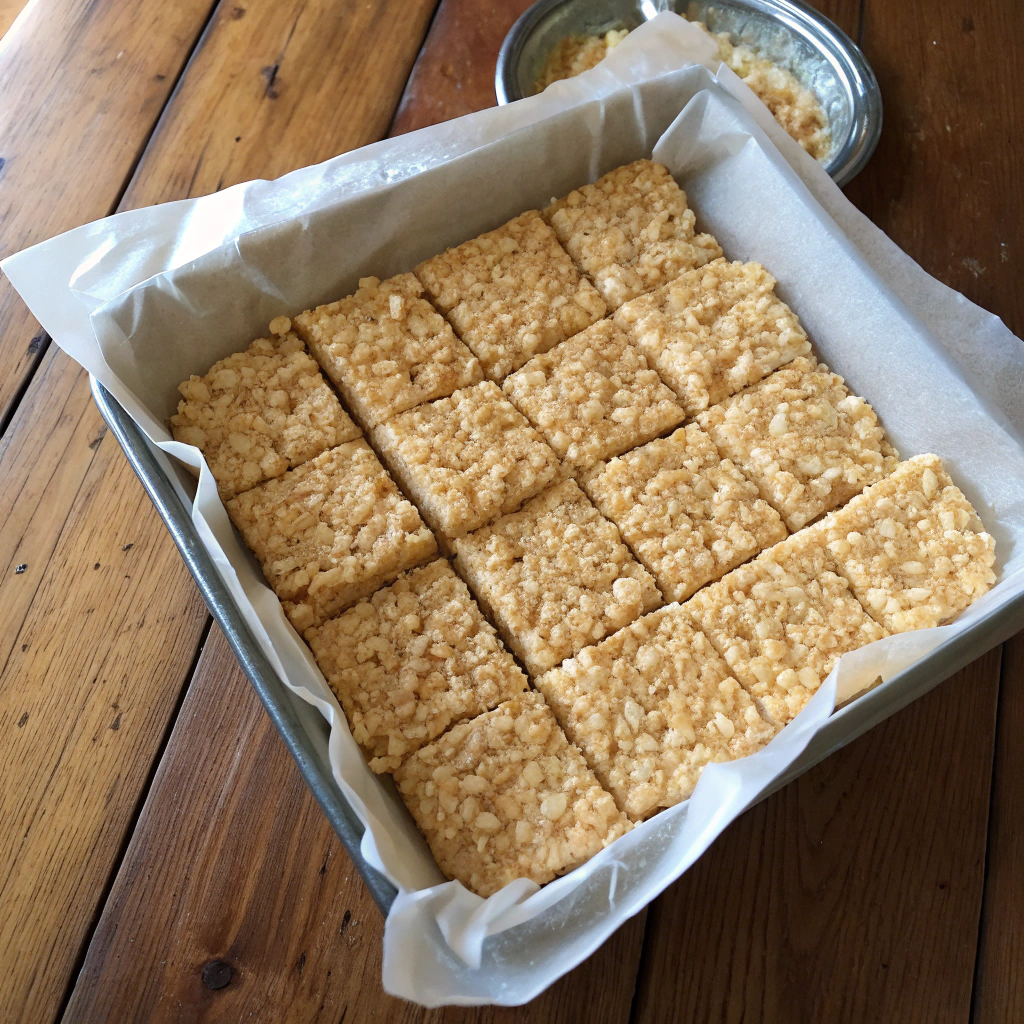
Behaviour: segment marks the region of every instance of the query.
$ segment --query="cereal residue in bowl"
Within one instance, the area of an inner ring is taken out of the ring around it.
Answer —
[[[728,33],[710,33],[719,46],[719,59],[733,70],[768,108],[780,125],[805,151],[822,163],[831,153],[831,138],[826,115],[818,98],[813,91],[801,84],[793,74],[762,55],[748,44],[733,44]],[[564,39],[551,51],[536,82],[536,91],[540,92],[553,82],[575,76],[594,67],[628,35],[628,30],[611,30],[603,35],[571,36]],[[708,31],[702,22],[693,22],[703,30]]]

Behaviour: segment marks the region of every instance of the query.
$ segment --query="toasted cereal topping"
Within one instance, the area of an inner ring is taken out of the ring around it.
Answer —
[[[541,673],[661,604],[661,598],[651,575],[633,559],[614,525],[601,516],[572,479],[553,487],[529,502],[522,510],[455,542],[457,568],[486,607],[490,609],[508,645],[522,660],[532,676]]]
[[[374,438],[393,471],[418,504],[430,525],[448,538],[461,536],[513,510],[559,476],[559,462],[551,448],[494,383],[486,381],[396,417],[374,431]]]
[[[318,624],[376,590],[403,571],[425,561],[436,552],[436,543],[414,506],[404,499],[366,442],[359,440],[336,447],[282,476],[241,494],[226,504],[232,519],[257,559],[295,628],[301,631]]]
[[[621,330],[605,319],[529,362],[505,381],[502,389],[539,429],[559,456],[575,471],[584,470],[600,459],[618,454],[657,436],[683,420],[685,414],[672,393]]]
[[[543,884],[583,863],[629,829],[631,824],[599,784],[576,748],[568,743],[541,695],[530,692],[506,701],[494,710],[454,727],[438,740],[413,754],[394,775],[401,794],[443,872],[485,898],[519,877]]]
[[[810,344],[794,313],[774,293],[775,279],[758,263],[730,263],[721,258],[681,276],[649,294],[638,297],[621,306],[614,317],[631,335],[650,362],[680,397],[688,415],[694,415],[750,385],[792,359],[810,353]]]
[[[464,583],[443,559],[401,575],[394,583],[320,626],[307,630],[305,636],[327,681],[345,710],[352,732],[376,773],[395,769],[413,752],[445,731],[453,723],[481,713],[527,689],[526,677],[503,647],[493,628],[483,617]]]
[[[183,397],[170,421],[174,440],[198,447],[203,452],[224,501],[313,458],[328,449],[359,436],[359,430],[344,411],[299,338],[289,331],[291,321],[279,316],[272,324],[282,336],[257,339],[243,352],[233,354],[215,363],[204,377],[192,376],[178,387]]]
[[[995,541],[985,530],[972,505],[949,477],[937,455],[921,455],[900,464],[892,474],[829,515],[821,524],[827,541],[828,550],[840,572],[850,581],[854,593],[873,617],[893,633],[936,626],[953,617],[990,589],[995,581]]]
[[[851,593],[847,580],[833,572],[819,524],[791,536],[694,595],[683,608],[710,639],[728,665],[774,723],[782,727],[802,710],[842,655],[889,634],[869,617]]]
[[[603,300],[588,280],[583,279],[537,211],[528,211],[497,229],[454,248],[417,266],[416,274],[439,309],[444,313],[462,339],[477,356],[487,377],[498,383],[533,357],[598,321],[607,312]]]
[[[758,487],[745,478],[728,459],[721,459],[711,439],[694,423],[599,466],[584,479],[583,486],[601,513],[616,523],[633,552],[654,576],[667,599],[680,602],[699,589],[788,535],[779,514],[759,496]]]
[[[612,29],[599,36],[569,36],[562,39],[548,55],[534,86],[534,92],[540,92],[553,82],[573,77],[594,67],[629,34],[627,29]]]
[[[705,411],[697,418],[724,456],[732,459],[758,486],[763,497],[779,511],[792,532],[891,473],[899,456],[887,441],[872,407],[862,398],[850,394],[841,377],[811,358],[800,357],[757,385]]]
[[[737,759],[758,750],[772,738],[776,730],[762,718],[749,695],[735,679],[703,633],[693,628],[678,604],[649,613],[595,646],[586,648],[537,680],[537,688],[544,694],[571,741],[580,747],[596,776],[634,822],[689,797],[707,763]]]
[[[451,327],[422,296],[424,290],[414,275],[405,273],[381,282],[375,277],[360,279],[358,291],[349,297],[306,312],[295,318],[295,327],[365,427],[371,429],[389,417],[484,379],[477,359],[453,333]]]
[[[574,260],[594,282],[610,308],[616,309],[623,303],[666,282],[685,271],[699,267],[722,255],[721,248],[710,234],[695,235],[695,215],[688,206],[685,195],[664,166],[646,159],[610,171],[596,182],[576,190],[547,207],[542,213]]]

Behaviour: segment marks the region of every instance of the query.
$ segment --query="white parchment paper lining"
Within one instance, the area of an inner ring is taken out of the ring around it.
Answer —
[[[714,43],[676,15],[663,14],[630,35],[599,68],[535,97],[377,144],[278,179],[241,184],[211,196],[126,213],[84,226],[9,258],[2,267],[52,338],[104,384],[160,448],[200,472],[192,520],[267,655],[292,690],[321,711],[330,726],[329,757],[335,780],[366,827],[361,853],[400,889],[385,926],[383,976],[387,991],[427,1005],[525,1002],[579,962],[691,865],[726,826],[792,766],[841,700],[880,675],[887,679],[1024,591],[1024,347],[998,320],[927,275],[851,205],[817,164],[786,136],[752,93],[716,59]],[[348,294],[362,275],[389,276],[630,160],[652,155],[673,170],[697,212],[699,227],[715,234],[729,258],[761,260],[778,279],[780,293],[800,315],[820,356],[873,404],[902,456],[935,451],[971,499],[998,543],[1000,583],[952,626],[887,639],[845,657],[803,713],[764,750],[738,763],[709,766],[690,800],[641,825],[577,870],[543,888],[522,879],[485,901],[443,878],[394,791],[368,770],[322,677],[231,527],[200,452],[170,440],[165,423],[177,403],[176,384],[264,333],[270,319]]]

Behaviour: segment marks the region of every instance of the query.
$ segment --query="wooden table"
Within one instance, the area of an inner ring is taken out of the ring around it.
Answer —
[[[0,1022],[271,1021],[801,1022],[805,1021],[1002,1022],[1024,1020],[1024,784],[1016,751],[1024,740],[1024,633],[982,659],[738,820],[693,870],[581,966],[524,1009],[423,1011],[381,993],[381,918],[211,621],[169,537],[90,400],[86,375],[49,342],[5,280],[0,284]],[[119,209],[200,195],[248,178],[270,177],[372,141],[491,105],[497,46],[527,0],[32,0],[0,47],[0,255]],[[1018,190],[1024,178],[1024,6],[1007,0],[820,0],[819,6],[860,43],[882,83],[886,123],[878,153],[847,191],[851,199],[928,270],[1024,332],[1024,296],[1018,268],[1024,249]],[[0,0],[1,31],[25,0]]]

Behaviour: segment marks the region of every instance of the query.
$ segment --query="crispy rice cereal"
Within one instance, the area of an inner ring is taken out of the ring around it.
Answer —
[[[441,734],[454,722],[483,713],[528,688],[526,677],[500,642],[493,627],[483,617],[464,583],[443,559],[402,574],[394,583],[320,626],[307,630],[305,636],[325,677],[344,709],[354,737],[367,755],[372,769],[377,773],[396,769],[407,756]]]
[[[790,530],[794,532],[894,470],[899,456],[886,440],[873,409],[864,399],[850,394],[841,377],[813,359],[801,357],[757,385],[705,411],[697,418],[724,456],[732,459],[758,486],[763,497],[781,513]]]
[[[439,313],[423,297],[423,288],[413,274],[405,273],[381,282],[373,276],[359,280],[359,290],[349,297],[306,312],[295,318],[294,325],[364,427],[369,430],[389,417],[484,379],[479,363]]]
[[[517,878],[530,878],[541,885],[578,866],[630,829],[630,824],[592,774],[577,748],[569,744],[541,695],[527,692],[472,720],[458,724],[434,743],[411,755],[395,774],[397,786],[443,873],[486,898]]]
[[[606,312],[605,304],[591,283],[581,276],[537,211],[528,211],[498,228],[428,260],[416,267],[416,274],[435,303],[482,364],[485,376],[498,383],[536,354],[542,353],[600,319]]]
[[[235,353],[215,363],[204,377],[192,376],[178,387],[183,397],[170,421],[173,437],[178,441],[196,446],[203,452],[224,501],[266,480],[271,479],[337,445],[359,436],[359,430],[342,408],[298,336],[291,332],[288,318],[277,318],[271,326],[276,336],[254,340],[244,352]]]
[[[810,353],[810,344],[794,313],[774,293],[775,279],[758,263],[730,263],[721,258],[681,276],[652,293],[632,300],[616,311],[615,319],[628,330],[651,364],[680,397],[688,415],[694,415],[754,383],[792,359]]]
[[[571,741],[580,747],[597,777],[632,821],[640,820],[689,797],[706,763],[737,759],[758,750],[771,739],[776,730],[762,718],[749,695],[733,677],[705,635],[691,625],[679,605],[672,605],[645,616],[598,644],[587,648],[537,680],[537,688],[544,694]]]
[[[554,480],[561,473],[557,457],[541,436],[492,382],[486,381],[396,417],[375,430],[373,437],[397,477],[418,504],[429,524],[447,538],[459,537],[515,509]]]
[[[491,613],[509,646],[520,658],[535,677],[662,603],[652,576],[634,560],[614,525],[603,518],[571,479],[532,499],[522,510],[455,542],[458,570]]]
[[[627,29],[616,30],[612,29],[602,35],[570,36],[562,39],[550,52],[536,81],[534,91],[540,92],[553,82],[574,77],[594,67],[629,34]]]
[[[437,551],[434,537],[423,523],[416,509],[404,499],[365,441],[357,440],[332,449],[299,467],[242,494],[226,503],[232,519],[257,559],[295,628],[301,631],[318,624],[376,590],[403,571],[425,561]]]
[[[950,479],[937,455],[921,455],[900,464],[892,474],[829,515],[821,525],[836,566],[850,582],[854,593],[875,619],[893,633],[935,626],[955,616],[994,585],[995,541],[986,532],[972,505]]]
[[[601,513],[616,523],[637,558],[654,576],[667,600],[679,601],[788,535],[778,513],[760,497],[757,487],[744,477],[728,459],[721,459],[711,439],[694,423],[599,466],[583,480],[585,489]]]
[[[672,393],[622,331],[607,319],[594,325],[550,351],[535,358],[505,380],[503,391],[543,434],[557,454],[575,471],[586,469],[600,459],[616,455],[663,433],[683,420],[685,414]]]
[[[851,593],[847,580],[833,572],[819,524],[791,536],[696,594],[682,607],[705,632],[733,672],[776,725],[783,726],[803,708],[842,655],[885,636],[888,632],[871,619]]]
[[[610,308],[615,309],[628,300],[653,289],[682,273],[703,265],[723,254],[712,235],[694,233],[695,215],[688,207],[685,195],[664,166],[646,159],[610,171],[596,182],[576,190],[548,206],[542,213],[577,264],[594,282]]]

